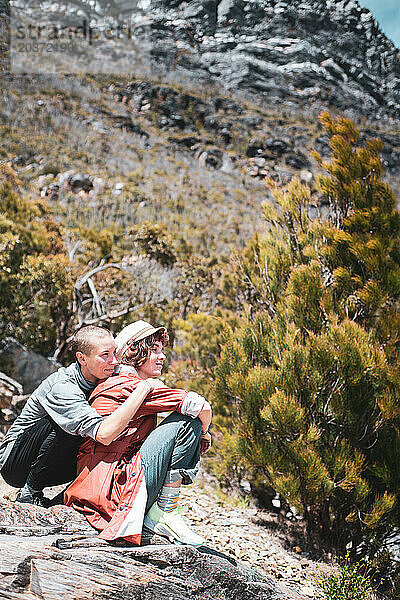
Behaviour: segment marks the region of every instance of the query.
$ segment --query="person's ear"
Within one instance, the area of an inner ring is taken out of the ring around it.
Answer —
[[[86,355],[83,353],[79,351],[77,352],[76,353],[76,359],[81,366],[84,366],[86,363]]]

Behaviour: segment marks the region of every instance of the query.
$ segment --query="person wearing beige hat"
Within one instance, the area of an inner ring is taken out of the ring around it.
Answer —
[[[208,431],[211,421],[211,407],[204,398],[193,392],[169,388],[159,380],[165,359],[164,349],[168,344],[168,335],[165,327],[155,327],[144,321],[136,321],[123,329],[115,339],[120,371],[98,386],[90,397],[91,405],[105,418],[123,407],[125,400],[130,399],[130,412],[134,410],[132,399],[135,391],[142,390],[136,398],[137,410],[126,427],[116,439],[101,444],[90,439],[83,441],[78,459],[78,476],[65,493],[65,502],[84,514],[91,524],[100,531],[100,537],[107,540],[123,539],[140,544],[143,524],[151,531],[167,537],[174,542],[198,546],[205,542],[203,538],[189,528],[177,509],[180,486],[193,482],[199,467],[201,453],[207,452],[211,444],[211,437]],[[170,412],[172,413],[157,426],[157,413]]]
[[[106,417],[101,416],[88,402],[88,398],[98,383],[113,375],[118,364],[116,353],[116,344],[110,330],[94,325],[81,327],[72,337],[70,348],[77,361],[67,367],[62,367],[48,377],[34,390],[21,413],[10,428],[0,446],[0,473],[8,484],[20,489],[16,498],[17,502],[30,503],[46,507],[51,504],[62,503],[62,493],[51,501],[42,494],[44,488],[70,482],[76,475],[77,453],[84,437],[89,437],[103,444],[109,444],[123,431],[150,389],[147,381],[143,381],[117,410]],[[163,386],[162,381],[152,380],[152,387]]]

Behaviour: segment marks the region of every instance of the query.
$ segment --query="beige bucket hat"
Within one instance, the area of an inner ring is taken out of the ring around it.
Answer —
[[[136,321],[123,328],[119,334],[114,338],[117,346],[117,356],[119,360],[122,357],[129,345],[134,342],[139,341],[161,330],[165,330],[165,327],[154,327],[149,323],[142,320]]]

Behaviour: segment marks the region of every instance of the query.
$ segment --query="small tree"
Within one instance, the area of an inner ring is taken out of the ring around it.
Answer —
[[[0,334],[5,335],[14,335],[22,342],[39,351],[47,351],[57,343],[61,324],[68,314],[73,282],[70,264],[65,252],[62,228],[51,218],[47,205],[42,202],[31,202],[24,199],[19,190],[19,182],[11,168],[3,165],[0,171],[0,292],[2,300],[0,311]]]
[[[310,219],[310,208],[318,203],[309,188],[295,179],[283,190],[273,186],[276,208],[267,205],[264,211],[268,232],[266,236],[251,243],[228,279],[228,284],[239,280],[242,296],[257,298],[256,309],[242,329],[234,333],[224,348],[216,370],[215,403],[218,412],[232,414],[234,434],[239,436],[239,449],[248,462],[264,474],[266,481],[288,501],[305,515],[310,532],[317,533],[341,550],[350,540],[356,545],[369,532],[384,530],[390,518],[398,520],[396,500],[400,484],[398,453],[400,449],[400,381],[396,365],[397,337],[387,325],[398,322],[398,303],[400,290],[399,217],[392,192],[381,179],[380,142],[373,140],[358,146],[359,135],[351,122],[324,114],[321,118],[330,138],[331,160],[326,164],[316,157],[328,174],[319,178],[318,191],[330,204],[329,216]]]
[[[155,260],[165,267],[170,267],[177,261],[174,249],[172,236],[169,233],[167,227],[163,224],[142,223],[133,228],[132,233],[134,237],[134,241],[139,251],[148,257]]]
[[[378,139],[367,140],[365,146],[357,146],[360,134],[349,120],[334,121],[326,112],[320,119],[328,131],[333,156],[331,162],[323,162],[320,155],[314,151],[314,157],[327,174],[319,176],[319,189],[330,204],[330,226],[325,226],[322,239],[324,243],[321,249],[321,261],[331,277],[335,309],[341,316],[345,316],[375,331],[381,343],[385,345],[387,353],[396,361],[399,342],[399,332],[398,327],[400,314],[398,304],[400,293],[400,213],[396,208],[396,200],[389,186],[382,180],[383,170],[380,154],[384,144]]]

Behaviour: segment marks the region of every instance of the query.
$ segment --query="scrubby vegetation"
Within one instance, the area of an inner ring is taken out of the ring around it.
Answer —
[[[359,564],[351,564],[347,558],[339,565],[337,574],[331,574],[326,581],[321,582],[322,588],[324,590],[327,600],[370,600],[373,590],[372,577],[367,565]]]
[[[0,329],[2,336],[12,333],[21,341],[40,350],[47,348],[49,343],[56,344],[67,315],[72,289],[72,275],[68,267],[62,226],[51,218],[45,202],[34,203],[24,199],[18,192],[18,181],[12,169],[2,165],[0,174],[0,291],[2,299],[0,313]]]
[[[225,485],[245,478],[259,496],[279,493],[283,502],[305,518],[310,537],[340,552],[350,547],[352,555],[369,555],[376,563],[377,572],[387,572],[389,561],[382,550],[388,532],[399,525],[399,370],[400,218],[393,193],[383,177],[382,142],[360,136],[352,122],[323,115],[320,125],[289,110],[278,117],[288,133],[285,139],[277,138],[275,111],[262,111],[245,103],[238,107],[222,97],[209,102],[203,93],[160,85],[95,77],[38,77],[34,82],[21,75],[21,89],[3,89],[1,128],[3,161],[0,185],[0,284],[3,301],[0,311],[0,335],[11,335],[36,350],[68,362],[67,339],[83,323],[103,323],[116,331],[131,319],[142,318],[168,326],[174,344],[167,379],[172,385],[190,387],[214,399],[216,445],[210,467]],[[313,145],[321,151],[310,158],[304,152]],[[22,100],[24,108],[9,125]]]
[[[294,178],[284,190],[272,184],[277,207],[265,206],[264,217],[269,228],[267,235],[253,239],[234,263],[226,284],[237,304],[252,306],[243,325],[235,330],[224,345],[215,369],[214,402],[224,427],[220,453],[226,470],[253,473],[255,486],[273,487],[290,506],[305,516],[309,533],[342,552],[350,548],[353,556],[377,551],[392,528],[400,525],[397,500],[400,485],[399,454],[400,383],[398,365],[398,329],[400,284],[399,237],[400,217],[392,191],[382,180],[381,143],[375,139],[359,146],[359,135],[350,121],[333,119],[326,113],[321,119],[329,134],[332,157],[328,163],[315,156],[326,174],[319,176],[318,197]],[[329,207],[324,216],[319,210],[318,199],[328,199]]]

